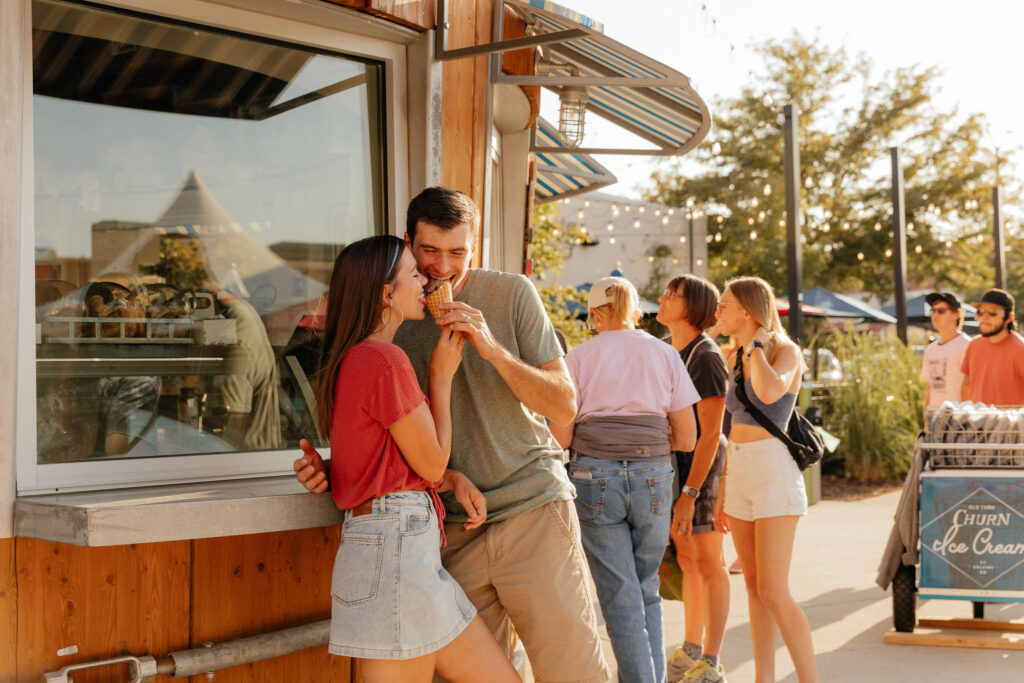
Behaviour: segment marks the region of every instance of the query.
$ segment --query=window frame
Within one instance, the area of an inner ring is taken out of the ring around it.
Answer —
[[[296,449],[255,452],[170,456],[44,464],[37,463],[36,358],[34,304],[34,170],[31,0],[24,0],[26,19],[22,35],[22,54],[24,59],[21,176],[21,200],[16,358],[15,425],[16,495],[25,495],[263,477],[291,473]],[[197,0],[110,0],[103,2],[72,1],[82,5],[144,15],[180,23],[377,61],[383,65],[381,144],[383,148],[382,226],[388,234],[401,234],[397,209],[408,202],[409,153],[407,108],[410,91],[407,85],[407,45],[420,38],[418,32],[335,5],[279,0],[255,0],[234,6]],[[325,448],[322,455],[329,458],[330,448]]]

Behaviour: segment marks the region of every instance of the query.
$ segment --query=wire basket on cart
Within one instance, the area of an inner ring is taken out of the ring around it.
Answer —
[[[1024,406],[994,406],[968,402],[956,403],[946,402],[930,413],[927,435],[922,445],[928,452],[928,462],[932,469],[955,468],[987,468],[991,469],[1024,468]]]

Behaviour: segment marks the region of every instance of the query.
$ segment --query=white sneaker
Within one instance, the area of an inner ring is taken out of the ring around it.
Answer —
[[[726,679],[722,665],[720,664],[716,667],[712,667],[707,661],[702,659],[697,662],[685,674],[682,680],[688,683],[726,683]]]
[[[697,661],[686,654],[682,646],[678,646],[673,654],[667,659],[666,666],[667,679],[668,683],[677,683],[682,680],[688,671],[696,665]]]

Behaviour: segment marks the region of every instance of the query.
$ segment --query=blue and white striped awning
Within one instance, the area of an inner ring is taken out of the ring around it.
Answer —
[[[562,148],[561,152],[545,152],[536,154],[536,169],[535,203],[540,204],[595,190],[617,182],[617,178],[609,171],[590,156],[568,148],[559,134],[556,126],[538,116],[536,127],[536,143],[541,146]]]
[[[545,0],[505,0],[505,4],[518,11],[538,35],[580,29],[582,35],[543,46],[544,58],[567,69],[557,74],[532,76],[498,75],[497,81],[520,84],[539,84],[557,93],[563,86],[578,85],[588,90],[587,109],[653,144],[651,149],[613,149],[579,148],[581,152],[592,154],[642,154],[672,156],[684,154],[701,141],[710,129],[711,115],[706,104],[693,88],[685,75],[602,34],[603,26],[584,16]],[[535,151],[552,151],[538,139],[534,146]],[[574,70],[577,75],[565,75]]]

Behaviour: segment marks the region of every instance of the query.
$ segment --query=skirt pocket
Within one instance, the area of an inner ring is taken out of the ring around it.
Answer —
[[[332,597],[343,605],[354,606],[365,604],[376,599],[380,582],[384,547],[384,537],[375,535],[363,535],[344,533],[336,560],[332,584]]]

